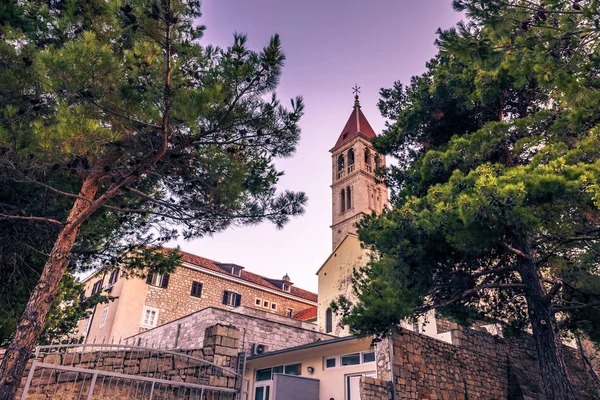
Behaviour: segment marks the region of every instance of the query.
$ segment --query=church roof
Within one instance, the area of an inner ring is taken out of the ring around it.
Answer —
[[[314,306],[307,309],[301,311],[297,313],[292,317],[297,320],[304,321],[312,320],[317,318],[317,306]]]
[[[337,147],[343,143],[360,134],[362,134],[369,138],[375,138],[376,134],[361,110],[360,104],[358,100],[358,96],[356,96],[353,110],[336,143],[334,147]]]

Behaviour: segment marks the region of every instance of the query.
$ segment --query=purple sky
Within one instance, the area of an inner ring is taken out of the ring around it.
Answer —
[[[333,147],[352,110],[353,102],[352,86],[356,83],[361,87],[361,104],[363,112],[376,132],[380,133],[385,124],[376,106],[379,88],[392,86],[395,79],[407,83],[411,76],[424,72],[425,63],[437,52],[433,44],[437,27],[449,28],[462,17],[451,9],[451,0],[251,0],[204,0],[202,23],[208,27],[202,43],[226,47],[231,43],[233,32],[248,33],[250,48],[261,49],[274,33],[279,33],[287,59],[278,93],[284,104],[289,104],[288,99],[301,94],[305,101],[305,114],[300,123],[302,130],[301,140],[294,157],[277,162],[286,173],[280,182],[279,188],[306,192],[310,199],[305,214],[293,220],[280,231],[270,224],[232,229],[209,238],[177,243],[185,250],[216,261],[237,263],[258,274],[278,278],[288,273],[296,286],[317,291],[316,272],[331,252],[331,163],[329,150]]]

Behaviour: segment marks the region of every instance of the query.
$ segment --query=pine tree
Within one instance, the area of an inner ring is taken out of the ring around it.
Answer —
[[[0,219],[42,223],[57,230],[40,277],[30,297],[0,366],[0,398],[12,398],[30,354],[39,340],[45,319],[61,280],[71,262],[74,246],[88,239],[80,236],[97,215],[116,219],[119,224],[133,223],[148,228],[138,235],[133,231],[127,239],[141,239],[143,243],[133,243],[125,256],[133,259],[130,264],[142,268],[147,257],[162,257],[144,252],[144,240],[199,237],[241,224],[254,224],[268,219],[280,227],[292,217],[302,213],[306,199],[303,193],[275,192],[280,173],[274,166],[274,158],[291,156],[299,139],[298,121],[304,111],[301,97],[292,101],[291,109],[285,108],[274,94],[285,58],[277,35],[260,51],[249,50],[245,35],[234,35],[233,45],[225,49],[200,45],[203,28],[194,22],[200,17],[199,0],[118,1],[114,0],[58,1],[11,1],[0,5],[0,119],[0,172],[5,180],[46,189],[48,195],[70,201],[66,215],[31,214],[17,204],[0,205]],[[62,172],[68,177],[47,181],[46,171]],[[174,260],[175,254],[162,255],[163,259]]]
[[[382,90],[381,111],[390,121],[383,136],[375,142],[376,149],[400,159],[397,165],[388,170],[385,178],[394,191],[392,208],[380,216],[369,216],[359,224],[359,237],[376,255],[365,269],[354,276],[358,303],[351,306],[344,298],[337,305],[355,334],[382,334],[405,318],[413,318],[435,308],[438,314],[466,323],[485,318],[504,321],[517,330],[531,329],[536,345],[547,399],[575,399],[565,362],[561,336],[562,328],[594,334],[600,302],[600,138],[600,64],[597,21],[597,2],[531,1],[495,1],[469,0],[453,2],[459,10],[467,11],[470,20],[438,35],[439,54],[427,66],[427,72],[405,87],[398,83],[391,89]]]

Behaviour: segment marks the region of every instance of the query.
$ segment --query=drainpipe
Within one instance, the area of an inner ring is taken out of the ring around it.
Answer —
[[[393,341],[392,334],[388,334],[388,347],[390,362],[390,369],[392,388],[392,400],[396,400],[397,398],[395,379],[394,372],[394,368],[393,347]]]

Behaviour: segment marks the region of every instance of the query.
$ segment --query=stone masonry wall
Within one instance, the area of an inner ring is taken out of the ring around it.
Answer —
[[[374,378],[363,376],[360,381],[360,400],[392,400],[392,390],[390,382],[382,379]]]
[[[512,339],[504,339],[482,332],[470,329],[459,328],[452,330],[452,345],[429,337],[405,330],[394,336],[394,375],[398,399],[458,400],[467,399],[473,400],[526,399],[547,400],[543,392],[541,376],[539,370],[535,346],[530,335]],[[598,399],[600,395],[594,390],[588,375],[583,369],[581,363],[569,348],[565,348],[572,383],[582,399]],[[366,399],[387,399],[390,397],[380,396]],[[375,383],[365,382],[366,387]]]
[[[30,360],[25,371],[17,398],[21,397],[34,360],[38,363],[57,365],[73,369],[62,370],[45,367],[35,368],[27,395],[28,399],[46,399],[48,394],[53,393],[52,398],[70,398],[74,394],[80,398],[87,398],[92,377],[95,371],[158,379],[170,382],[156,383],[152,390],[156,399],[180,399],[199,398],[195,390],[181,388],[177,382],[208,386],[214,389],[206,389],[202,400],[216,399],[223,400],[233,400],[234,394],[222,392],[218,388],[230,390],[239,388],[242,382],[235,372],[238,368],[238,358],[241,336],[240,330],[234,327],[219,324],[206,328],[204,347],[199,349],[172,353],[150,348],[122,347],[117,348],[97,346],[66,349],[42,349],[38,356]],[[124,398],[131,399],[147,398],[150,387],[148,382],[140,379],[124,377],[113,377],[99,373],[97,383],[94,387],[92,400]]]
[[[206,327],[219,323],[224,324],[230,324],[240,329],[243,339],[243,330],[245,329],[245,344],[247,352],[252,344],[265,344],[265,351],[273,351],[322,340],[332,339],[333,336],[317,332],[316,325],[303,322],[257,310],[240,307],[239,313],[215,308],[208,308],[189,315],[169,323],[125,339],[125,343],[153,346],[162,348],[179,349],[190,349],[201,348],[204,342],[204,334]]]
[[[164,288],[148,285],[148,290],[145,305],[159,309],[158,326],[208,307],[215,307],[227,309],[235,309],[222,303],[224,290],[241,294],[241,306],[252,308],[260,307],[255,304],[257,299],[266,300],[270,303],[268,312],[284,316],[287,315],[288,309],[291,309],[293,314],[311,307],[313,303],[298,301],[279,295],[243,284],[231,281],[186,267],[178,267],[174,273],[170,275],[168,287]],[[193,280],[203,284],[201,298],[191,296],[191,289]],[[276,311],[270,307],[272,303],[276,303]]]

